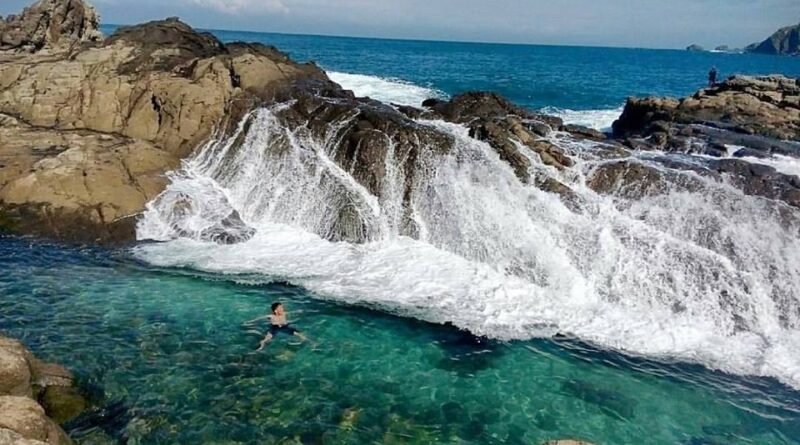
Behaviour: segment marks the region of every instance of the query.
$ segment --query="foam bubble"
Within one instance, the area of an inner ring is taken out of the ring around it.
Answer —
[[[444,92],[431,88],[421,86],[399,79],[338,72],[327,72],[329,78],[346,89],[351,90],[359,97],[369,97],[387,103],[414,106],[420,106],[423,101],[430,98],[446,98],[447,96]]]

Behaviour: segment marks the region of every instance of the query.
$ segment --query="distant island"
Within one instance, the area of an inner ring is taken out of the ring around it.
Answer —
[[[702,46],[697,44],[693,44],[686,47],[686,50],[692,52],[710,52],[733,53],[751,53],[775,55],[779,55],[800,56],[800,24],[781,28],[765,40],[759,43],[754,43],[742,49],[736,48],[731,48],[727,45],[722,45],[718,46],[713,50],[707,50]]]
[[[708,50],[700,45],[696,44],[692,44],[687,47],[686,50],[692,52],[711,52],[734,53],[741,53],[745,51],[738,48],[731,48],[727,45],[721,45],[712,50]]]

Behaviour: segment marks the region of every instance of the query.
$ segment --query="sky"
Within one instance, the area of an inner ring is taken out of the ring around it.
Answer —
[[[763,40],[780,27],[800,23],[800,0],[93,0],[105,24],[129,24],[175,16],[198,28],[310,34],[437,40],[661,48],[682,48],[695,43],[711,49],[721,44],[738,47]],[[0,16],[18,12],[33,0],[0,0]]]

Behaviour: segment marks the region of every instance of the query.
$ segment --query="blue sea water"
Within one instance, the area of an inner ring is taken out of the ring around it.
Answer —
[[[709,69],[716,65],[721,78],[735,74],[767,75],[776,73],[800,78],[800,58],[782,57],[753,54],[734,54],[652,49],[498,44],[394,40],[211,30],[221,41],[253,41],[275,46],[297,61],[314,61],[328,71],[374,76],[387,79],[397,79],[452,95],[469,90],[496,91],[518,104],[535,109],[550,107],[575,110],[599,110],[620,108],[628,96],[686,96],[705,86]],[[116,28],[110,26],[103,29],[107,33]]]
[[[0,332],[22,339],[39,355],[72,367],[91,396],[92,411],[66,426],[73,436],[83,443],[211,443],[354,444],[381,443],[538,444],[548,439],[575,437],[601,444],[800,444],[800,393],[772,379],[736,376],[664,358],[658,360],[615,354],[567,337],[510,342],[476,338],[451,326],[430,324],[368,308],[356,308],[325,301],[303,289],[279,283],[266,284],[263,276],[224,276],[181,267],[161,268],[140,262],[128,249],[73,248],[2,236],[0,246]],[[629,95],[687,95],[703,85],[708,68],[714,64],[723,73],[800,75],[800,59],[762,56],[655,50],[425,42],[212,31],[223,40],[257,41],[277,46],[299,61],[314,60],[346,86],[390,100],[414,102],[431,95],[446,96],[469,90],[494,90],[532,109],[546,108],[577,119],[608,121]],[[281,338],[260,354],[254,351],[260,337],[241,323],[262,314],[273,300],[284,301],[297,323],[312,339],[308,344]]]

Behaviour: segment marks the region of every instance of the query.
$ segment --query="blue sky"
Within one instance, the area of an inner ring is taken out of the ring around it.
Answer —
[[[741,46],[762,40],[780,27],[800,22],[800,0],[94,0],[104,23],[129,24],[176,15],[195,27],[310,34],[500,42],[582,45],[683,48],[693,42],[712,48],[722,44]],[[0,11],[2,15],[19,12],[30,0],[1,0]]]

